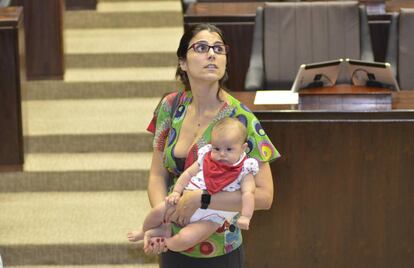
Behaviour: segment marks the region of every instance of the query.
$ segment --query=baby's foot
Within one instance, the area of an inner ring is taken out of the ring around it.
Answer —
[[[136,242],[142,240],[143,240],[144,236],[144,233],[141,231],[130,231],[129,233],[128,231],[127,237],[130,242]]]

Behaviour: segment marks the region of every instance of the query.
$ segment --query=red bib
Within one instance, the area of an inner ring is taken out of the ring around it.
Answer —
[[[211,157],[211,152],[208,152],[205,156],[203,162],[203,171],[204,179],[208,193],[213,194],[219,192],[225,187],[237,179],[237,178],[241,172],[243,166],[244,160],[248,157],[246,156],[236,165],[229,165],[215,161]]]

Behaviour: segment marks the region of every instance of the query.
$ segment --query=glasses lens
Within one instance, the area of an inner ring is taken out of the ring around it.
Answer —
[[[195,52],[200,53],[207,53],[211,47],[212,48],[213,48],[214,53],[219,54],[227,54],[228,50],[226,45],[215,45],[211,46],[207,44],[203,43],[196,43],[191,46],[193,48]]]
[[[209,46],[206,44],[201,43],[197,43],[195,44],[194,45],[194,50],[198,53],[205,53],[209,50]]]
[[[226,47],[223,45],[215,45],[214,44],[213,49],[216,54],[226,54]]]

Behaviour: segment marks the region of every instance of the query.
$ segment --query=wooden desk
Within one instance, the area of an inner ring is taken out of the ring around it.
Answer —
[[[66,10],[96,10],[97,4],[97,0],[65,0]]]
[[[340,84],[332,87],[324,87],[300,90],[298,109],[303,110],[307,109],[312,110],[318,109],[318,110],[341,111],[387,111],[392,109],[392,93],[389,89],[360,86],[353,86],[349,84]]]
[[[26,53],[26,72],[28,80],[51,79],[57,79],[62,80],[64,75],[64,69],[63,20],[64,0],[13,0],[12,4],[18,6],[23,6],[25,30]]]
[[[414,197],[412,193],[414,188],[414,92],[405,92],[393,93],[392,111],[353,111],[349,112],[308,110],[299,110],[297,105],[253,105],[254,92],[230,92],[253,110],[261,122],[262,126],[283,156],[270,165],[275,181],[275,198],[271,211],[257,211],[253,216],[251,229],[244,233],[247,267],[324,268],[374,267],[378,268],[401,267],[412,267],[414,263]]]
[[[264,2],[242,2],[240,3],[195,3],[190,5],[184,15],[184,28],[187,29],[191,25],[203,22],[208,22],[216,25],[222,30],[225,38],[230,47],[228,71],[229,69],[229,79],[227,85],[230,90],[235,91],[240,91],[244,90],[244,83],[249,63],[251,51],[255,19],[255,14],[257,7],[264,5]],[[388,31],[390,20],[390,14],[369,16],[369,20],[375,60],[382,62],[385,60],[387,40],[388,40]]]
[[[411,0],[394,0],[390,1],[387,1],[386,3],[387,11],[392,12],[399,12],[401,8],[414,8],[414,2]]]
[[[24,80],[24,57],[24,34],[22,8],[9,7],[7,8],[0,8],[0,99],[0,171],[14,171],[22,169],[23,161],[23,142],[22,129],[21,106],[21,81]]]

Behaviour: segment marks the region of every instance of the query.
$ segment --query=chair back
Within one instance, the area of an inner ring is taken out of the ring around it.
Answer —
[[[360,44],[360,22],[358,2],[336,2],[266,3],[264,7],[264,36],[263,51],[266,87],[275,88],[290,88],[301,64],[345,58],[361,59]]]
[[[398,68],[398,72],[399,84],[401,89],[414,89],[414,9],[410,9],[401,9],[399,19],[399,29]]]
[[[0,7],[6,7],[10,5],[10,0],[0,0]]]

